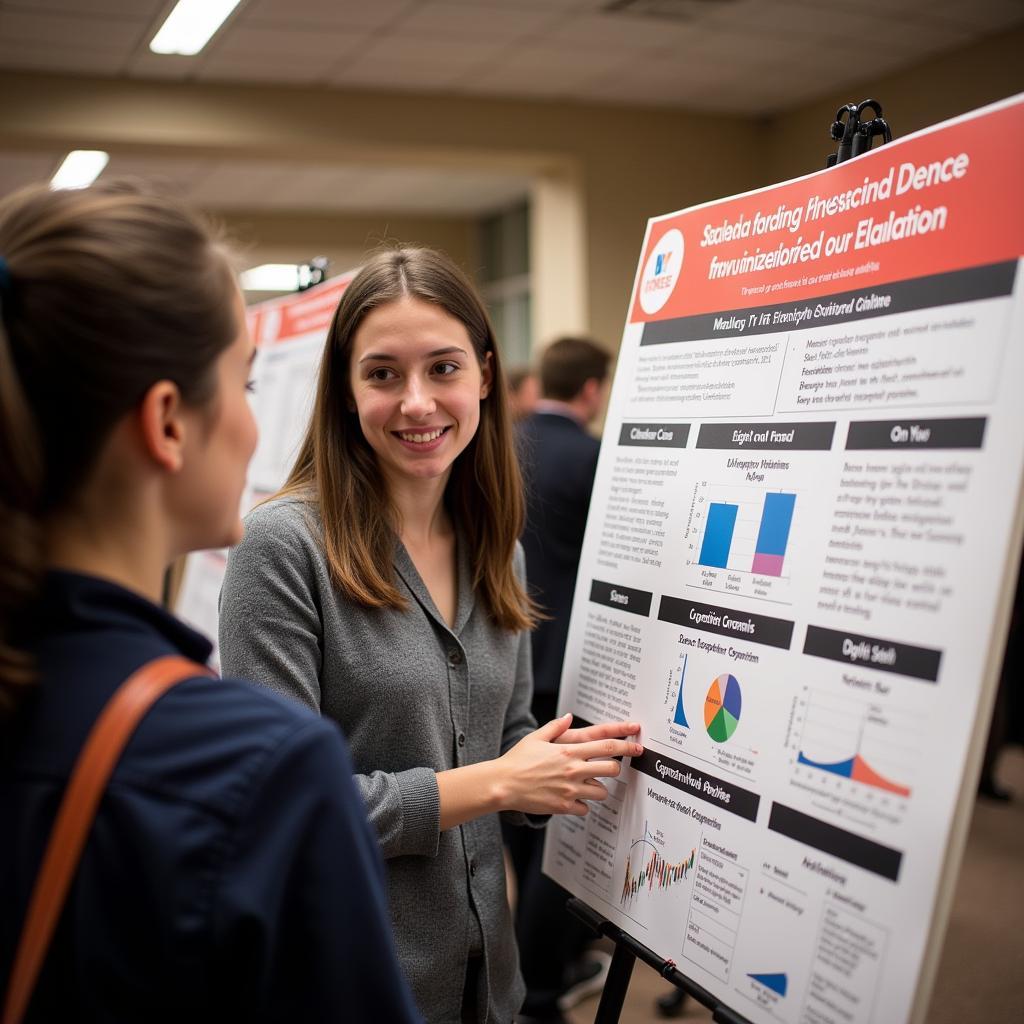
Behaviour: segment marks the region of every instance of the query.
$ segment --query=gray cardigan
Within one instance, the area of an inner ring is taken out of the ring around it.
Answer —
[[[537,726],[530,713],[531,665],[529,633],[515,634],[497,627],[476,599],[465,545],[458,544],[458,604],[454,630],[441,617],[404,547],[395,539],[395,579],[410,604],[406,611],[364,608],[340,596],[331,584],[314,511],[300,500],[286,498],[258,507],[247,517],[244,541],[231,553],[221,596],[220,645],[224,674],[253,680],[298,699],[339,723],[350,746],[356,777],[389,869],[389,893],[397,950],[422,1012],[429,1022],[459,1022],[466,964],[469,956],[481,956],[478,1020],[508,1024],[519,1009],[524,993],[508,905],[498,815],[490,815],[441,833],[436,772],[497,757]],[[516,571],[523,576],[523,552],[516,548]],[[505,818],[523,823],[522,814],[506,814]]]

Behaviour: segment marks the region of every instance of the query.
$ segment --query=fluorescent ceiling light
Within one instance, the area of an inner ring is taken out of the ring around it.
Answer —
[[[245,271],[240,276],[242,288],[247,291],[277,291],[288,292],[297,291],[302,283],[308,283],[308,267],[292,264],[264,264]],[[306,282],[302,281],[301,271],[306,270]]]
[[[73,189],[87,187],[98,177],[108,163],[109,154],[103,151],[77,150],[69,153],[51,179],[50,185],[51,189]]]
[[[151,51],[162,54],[194,55],[201,51],[238,4],[240,0],[179,0],[150,43]]]

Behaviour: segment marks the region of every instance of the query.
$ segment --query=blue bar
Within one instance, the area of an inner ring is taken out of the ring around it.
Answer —
[[[756,544],[755,553],[781,556],[785,555],[793,514],[796,496],[792,494],[770,492],[765,494],[765,501]]]
[[[738,505],[714,502],[709,505],[706,527],[699,560],[700,564],[711,567],[726,568],[738,512]]]

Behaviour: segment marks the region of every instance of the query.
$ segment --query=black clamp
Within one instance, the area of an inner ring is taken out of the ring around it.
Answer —
[[[830,167],[862,154],[870,150],[876,137],[881,137],[884,144],[892,141],[892,133],[889,125],[882,115],[882,106],[877,100],[868,99],[859,104],[847,104],[839,108],[830,129],[830,137],[839,143],[836,153],[829,155],[825,166]],[[868,119],[864,116],[869,112],[873,115]]]

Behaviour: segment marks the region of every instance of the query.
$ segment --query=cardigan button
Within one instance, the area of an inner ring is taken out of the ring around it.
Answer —
[[[469,872],[471,877],[475,877],[476,871],[476,863],[475,859],[471,859],[469,866]]]
[[[459,733],[457,742],[458,742],[459,747],[463,747],[466,741],[466,737],[464,733]]]
[[[448,651],[448,658],[450,665],[455,666],[462,664],[463,660],[463,656],[462,652],[459,648],[453,647]]]

